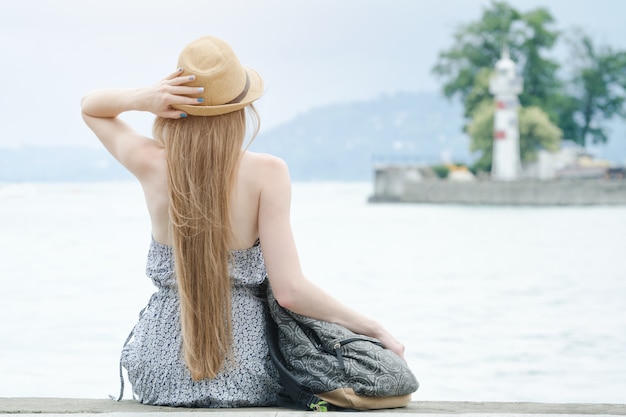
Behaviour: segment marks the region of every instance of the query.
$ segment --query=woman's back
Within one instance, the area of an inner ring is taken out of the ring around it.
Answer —
[[[242,151],[240,161],[236,171],[230,198],[231,238],[229,244],[229,250],[244,249],[251,247],[259,237],[259,209],[261,192],[263,188],[272,185],[264,183],[268,178],[262,174],[270,170],[280,161],[273,156]],[[171,221],[169,215],[169,207],[170,203],[168,187],[167,164],[163,147],[157,142],[153,142],[151,151],[154,155],[151,166],[143,176],[142,185],[147,206],[150,216],[153,236],[156,241],[169,246],[173,244],[171,234]]]

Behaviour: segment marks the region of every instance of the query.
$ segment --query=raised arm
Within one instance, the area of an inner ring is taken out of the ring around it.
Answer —
[[[259,214],[259,233],[269,280],[278,303],[282,306],[296,313],[320,320],[338,323],[354,332],[377,338],[389,349],[403,357],[404,346],[377,322],[345,306],[305,277],[302,271],[290,223],[291,185],[287,165],[279,159],[273,158],[268,160],[263,179],[264,185],[261,192]]]
[[[198,104],[197,99],[185,96],[199,92],[197,88],[183,85],[193,80],[188,76],[179,76],[179,70],[152,86],[134,89],[106,89],[94,91],[84,96],[81,103],[83,119],[111,154],[124,166],[136,176],[140,177],[150,156],[149,151],[155,148],[153,141],[139,134],[117,117],[123,112],[132,111],[147,111],[159,116],[169,118],[176,118],[187,117],[184,113],[172,108],[172,104]]]

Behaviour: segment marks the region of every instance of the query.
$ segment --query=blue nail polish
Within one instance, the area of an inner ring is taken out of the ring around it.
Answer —
[[[195,78],[194,74],[193,76],[192,74],[190,77],[189,75],[189,80],[194,80]]]
[[[203,98],[197,98],[197,101],[201,103],[205,101],[204,100]]]
[[[182,72],[183,70],[182,66],[180,69],[179,67],[177,71],[179,72]]]
[[[187,114],[185,113],[181,113],[180,116],[182,118],[186,118],[187,116]]]
[[[202,87],[200,87],[196,90],[199,92],[204,92],[204,88]]]

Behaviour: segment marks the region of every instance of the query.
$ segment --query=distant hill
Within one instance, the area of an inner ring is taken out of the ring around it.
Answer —
[[[26,146],[14,149],[0,148],[0,182],[37,182],[48,181],[53,182],[82,181],[125,180],[133,177],[103,148],[69,147],[45,147]]]
[[[298,181],[323,180],[347,181],[372,179],[372,167],[377,162],[417,162],[421,163],[472,162],[468,138],[461,133],[462,111],[460,105],[452,103],[435,93],[403,93],[381,96],[373,100],[342,103],[313,109],[277,127],[262,131],[250,147],[252,151],[272,153],[285,159],[289,165],[292,179]],[[15,149],[0,149],[0,182],[125,180],[132,177],[102,148],[60,147],[22,147]],[[609,146],[599,149],[597,156],[622,164],[626,163],[626,125],[615,122]]]
[[[251,150],[276,154],[288,162],[293,177],[302,180],[367,180],[371,178],[373,163],[379,161],[404,161],[436,163],[441,161],[442,154],[452,161],[468,161],[470,157],[467,139],[461,132],[462,122],[462,109],[433,93],[400,93],[392,95],[386,95],[370,101],[344,103],[314,109],[295,118],[287,123],[260,134],[253,144]]]

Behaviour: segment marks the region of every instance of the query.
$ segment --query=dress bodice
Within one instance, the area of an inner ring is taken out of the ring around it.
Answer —
[[[234,250],[230,251],[229,268],[229,273],[235,287],[247,287],[256,286],[262,283],[266,277],[266,271],[260,243],[258,241],[251,247],[246,249]],[[155,286],[160,289],[173,289],[177,288],[175,273],[174,252],[172,247],[158,242],[153,237],[152,239],[147,259],[146,272],[147,276],[151,279]]]
[[[265,307],[257,289],[267,276],[260,243],[246,249],[230,251],[229,271],[232,281],[231,302],[234,362],[225,368],[214,379],[193,380],[183,358],[179,298],[175,273],[173,248],[152,239],[148,253],[146,269],[147,275],[158,289],[151,297],[122,353],[122,364],[127,370],[134,392],[142,403],[156,405],[206,407],[234,407],[265,406],[275,404],[278,394],[282,389],[277,372],[270,358],[267,344]]]

